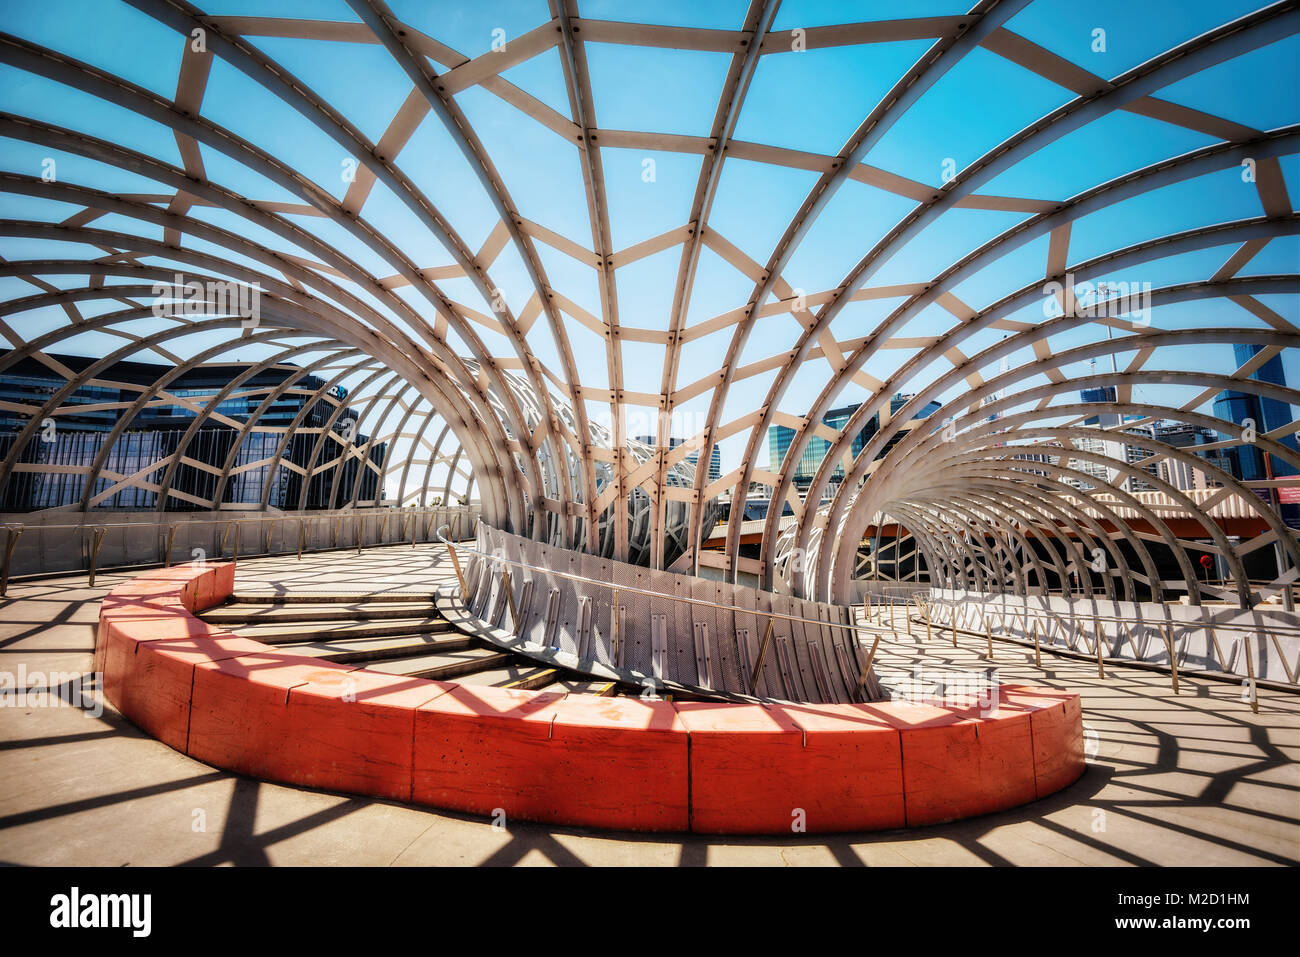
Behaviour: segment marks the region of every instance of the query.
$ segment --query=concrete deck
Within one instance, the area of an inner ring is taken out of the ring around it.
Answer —
[[[1084,694],[1085,731],[1095,731],[1096,752],[1083,779],[1054,797],[1006,812],[930,828],[854,835],[748,839],[602,833],[509,821],[503,830],[486,820],[385,801],[290,788],[240,777],[191,760],[146,736],[109,707],[97,718],[70,707],[0,708],[0,863],[40,865],[446,865],[450,864],[733,865],[1247,865],[1300,863],[1300,697],[1261,690],[1259,715],[1253,714],[1237,686],[1181,675],[1181,695],[1173,696],[1168,675],[1117,666],[1099,681],[1095,664],[1044,655],[1044,670],[1034,668],[1032,650],[994,642],[1000,680],[1076,689]],[[82,577],[13,584],[0,604],[0,672],[84,672],[90,668],[99,599],[126,575],[102,573],[93,590]],[[236,590],[424,592],[455,579],[443,546],[419,545],[281,558],[240,560]],[[905,636],[881,644],[876,663],[883,669],[985,669],[984,639],[959,638],[957,650],[946,633],[927,642]]]

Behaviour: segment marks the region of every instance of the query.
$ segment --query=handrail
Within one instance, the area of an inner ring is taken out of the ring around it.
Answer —
[[[449,528],[445,523],[435,533],[438,540],[448,548],[460,584],[463,601],[469,602],[468,587],[461,569],[458,553],[461,549],[488,562],[516,567],[613,590],[614,616],[617,621],[618,593],[622,591],[767,618],[768,625],[751,680],[751,694],[756,686],[774,620],[796,621],[809,624],[842,628],[851,633],[866,632],[876,635],[860,678],[860,686],[868,679],[881,634],[898,634],[897,628],[872,625],[869,621],[872,611],[883,618],[883,601],[872,610],[864,598],[864,620],[859,623],[826,622],[772,611],[764,611],[648,590],[634,586],[622,586],[588,577],[541,567],[500,555],[494,555],[451,542],[442,533]],[[1255,632],[1260,628],[1241,625],[1176,622],[1171,619],[1153,620],[1149,623],[1166,627],[1166,643],[1173,641],[1167,631],[1175,624]],[[916,603],[926,625],[927,639],[930,635],[933,607],[942,604],[923,594],[917,593],[909,596],[906,606]],[[1108,616],[1059,613],[1060,618],[1072,617],[1076,621],[1112,621],[1128,625],[1145,623],[1140,619],[1131,620]],[[1033,638],[1036,660],[1039,655],[1038,620],[1054,613],[1046,610],[1024,608],[1025,617],[1032,615],[1034,621]],[[1177,669],[1171,650],[1171,674],[1176,694],[1178,689]],[[1253,665],[1247,654],[1252,692],[1254,688]],[[951,626],[955,645],[958,625],[954,614]],[[1098,643],[1099,671],[1104,679],[1105,673]],[[992,636],[990,631],[986,636],[990,646],[988,657],[992,661]],[[1258,698],[1252,693],[1251,708],[1258,709]],[[912,631],[910,614],[905,616],[909,635]],[[979,612],[987,627],[988,618],[982,607]],[[503,568],[502,577],[508,582],[510,573]],[[1006,614],[1018,614],[1019,610],[1006,609]],[[891,616],[894,603],[890,600]]]
[[[127,528],[159,528],[172,526],[223,525],[252,522],[300,521],[352,517],[368,517],[373,515],[399,513],[406,515],[461,509],[472,510],[472,505],[414,507],[382,506],[364,510],[354,509],[330,512],[324,511],[309,515],[286,513],[249,518],[231,518],[196,520],[183,520],[148,522],[124,522],[116,523],[93,522],[65,524],[52,524],[44,523],[29,525],[19,522],[4,523],[0,528],[24,531],[28,529],[44,530],[48,529]],[[243,510],[231,509],[228,513],[232,515],[244,514]]]
[[[658,592],[631,586],[620,585],[533,565],[501,556],[488,554],[447,540],[441,533],[450,526],[444,524],[434,533],[438,540],[450,548],[460,575],[457,551],[462,550],[492,562],[501,563],[595,586],[609,588],[615,592],[623,591],[746,614],[817,625],[829,625],[852,631],[862,630],[888,632],[894,630],[865,623],[860,625],[816,620],[770,611],[764,611],[699,599]],[[1163,624],[1210,627],[1254,632],[1259,630],[1258,626],[1182,622],[1170,618],[1158,620]],[[1144,620],[1061,612],[1057,617],[1070,617],[1095,621],[1101,620],[1127,624],[1144,624]],[[1052,615],[1049,611],[1026,609],[1036,617]],[[912,597],[928,604],[939,604],[930,598],[916,595]],[[1007,614],[1019,615],[1021,611],[1008,609]],[[462,594],[468,589],[461,578]]]
[[[449,527],[445,523],[434,534],[449,550],[461,589],[462,601],[468,606],[468,588],[461,570],[457,552],[460,548],[487,561],[503,563],[545,574],[611,589],[613,593],[612,603],[613,639],[617,643],[618,595],[622,591],[747,614],[768,620],[767,627],[754,665],[750,672],[750,695],[756,693],[773,626],[776,620],[796,621],[801,623],[845,629],[859,645],[858,631],[875,632],[875,639],[871,646],[857,680],[857,693],[861,694],[870,679],[872,666],[882,634],[886,629],[865,624],[843,623],[809,619],[773,611],[761,611],[701,599],[697,599],[657,592],[632,586],[624,586],[545,568],[483,552],[450,542],[441,533]],[[509,589],[509,572],[503,568],[502,574],[511,608],[512,620],[517,626],[518,618],[515,612],[512,594]]]
[[[1241,630],[1257,637],[1268,635],[1273,641],[1276,648],[1281,652],[1277,637],[1278,629],[1270,627],[1198,623],[1208,631],[1222,665],[1224,657],[1216,635],[1216,628]],[[1245,648],[1246,679],[1245,683],[1250,692],[1250,705],[1255,714],[1259,711],[1258,688],[1253,659],[1246,636],[1229,636],[1224,639]],[[1169,669],[1173,690],[1176,695],[1179,689],[1177,657],[1174,651],[1173,624],[1196,626],[1196,622],[1174,622],[1171,618],[1159,622],[1164,628],[1164,638],[1169,657]],[[1139,658],[1129,660],[1113,657],[1103,657],[1099,634],[1101,628],[1093,628],[1093,634],[1100,679],[1105,679],[1104,662],[1123,664],[1137,664],[1162,670],[1158,663]],[[924,620],[929,638],[932,619],[932,609],[936,602],[914,595],[920,617]],[[1039,618],[1036,613],[1033,618],[1032,639],[1036,666],[1042,668],[1039,637]],[[1267,686],[1288,691],[1300,690],[1300,682],[1290,680],[1286,682],[1274,681],[1266,682]],[[992,636],[988,617],[981,608],[980,615],[989,644],[988,659],[992,660]],[[1006,633],[998,639],[1028,646],[1029,638],[1018,638]],[[959,627],[955,613],[948,626],[951,630],[955,647]],[[1104,620],[1120,622],[1132,638],[1128,628],[1129,620],[1108,617]],[[1072,647],[1070,652],[1048,646],[1051,653],[1074,654]],[[1284,658],[1282,664],[1289,680],[1294,677]],[[963,633],[979,636],[976,632],[964,625],[959,628]],[[1077,615],[1077,619],[1087,620],[1099,616]],[[1209,677],[1216,677],[1216,672],[1204,671]],[[1294,632],[1281,632],[1294,638]],[[1139,620],[1133,620],[1135,624],[1149,623]],[[1227,673],[1234,679],[1239,676],[1234,673]],[[910,634],[910,613],[908,622]]]
[[[811,619],[772,611],[763,611],[699,599],[657,592],[632,586],[619,585],[586,577],[558,571],[482,552],[463,545],[455,544],[442,537],[442,530],[450,527],[444,524],[435,533],[439,540],[450,548],[454,555],[457,550],[462,550],[490,561],[504,563],[558,577],[612,589],[616,592],[623,591],[686,603],[758,616],[816,625],[843,628],[850,631],[865,630],[888,631],[886,629],[864,624],[860,625]]]
[[[350,518],[358,523],[357,549],[363,548],[361,523],[368,519],[383,516],[380,538],[387,528],[387,519],[395,514],[411,517],[420,516],[431,520],[440,512],[459,512],[472,515],[477,506],[465,504],[424,507],[382,506],[368,509],[353,509],[305,514],[282,513],[232,517],[249,514],[241,510],[229,510],[230,517],[206,519],[162,519],[155,521],[117,522],[106,523],[89,520],[81,523],[36,524],[4,523],[5,540],[0,555],[0,597],[6,596],[13,556],[19,539],[26,531],[69,530],[87,532],[90,555],[86,568],[62,570],[36,574],[62,575],[88,571],[89,584],[93,587],[97,571],[149,566],[153,561],[100,567],[97,559],[108,531],[112,529],[167,531],[167,541],[158,564],[169,567],[176,533],[182,527],[189,529],[213,526],[224,528],[218,549],[223,555],[229,530],[251,524],[259,526],[278,522],[297,523],[299,530],[297,546],[274,552],[269,548],[270,536],[268,531],[266,547],[259,554],[268,555],[297,553],[300,560],[304,549],[306,523],[325,521],[341,522]],[[350,548],[339,544],[337,526],[333,545],[312,550],[320,551]],[[411,525],[403,522],[401,544],[407,540],[406,531]],[[240,536],[236,534],[234,557],[238,558]],[[410,539],[413,547],[416,536],[413,531]],[[399,542],[376,542],[391,545]]]
[[[1055,611],[1051,609],[1035,609],[1026,607],[998,609],[999,613],[1015,617],[1078,619],[1095,622],[1111,622],[1128,626],[1141,625],[1168,625],[1176,627],[1195,627],[1252,632],[1258,632],[1265,627],[1272,632],[1293,633],[1300,637],[1300,627],[1269,623],[1265,626],[1205,621],[1185,621],[1172,617],[1144,619],[1068,611]],[[922,601],[928,604],[947,607],[942,600],[935,600],[927,596],[916,596]],[[1230,608],[1234,611],[1251,611],[1256,609]],[[974,603],[983,614],[983,603]]]

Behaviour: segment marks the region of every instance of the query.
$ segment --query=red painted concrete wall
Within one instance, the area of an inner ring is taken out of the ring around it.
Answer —
[[[107,698],[130,720],[171,747],[217,767],[280,782],[369,795],[491,816],[626,830],[767,833],[859,831],[929,824],[1007,809],[1071,785],[1084,771],[1081,707],[1077,693],[1003,685],[996,708],[942,707],[927,704],[775,705],[656,701],[496,689],[388,675],[300,656],[232,635],[195,618],[192,613],[220,603],[233,591],[234,563],[151,571],[114,589],[102,603],[95,657]]]

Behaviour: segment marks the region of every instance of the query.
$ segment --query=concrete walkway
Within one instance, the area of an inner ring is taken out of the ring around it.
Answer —
[[[1300,697],[1263,690],[1257,716],[1234,685],[1181,676],[1181,695],[1173,696],[1167,675],[1130,668],[1108,668],[1106,681],[1098,680],[1095,664],[1044,655],[1044,670],[1034,668],[1032,650],[994,642],[1000,680],[1076,689],[1084,693],[1084,718],[1097,752],[1079,783],[1041,802],[986,817],[929,828],[855,835],[744,839],[605,833],[512,822],[502,831],[487,820],[384,801],[279,786],[233,775],[197,762],[144,735],[109,707],[97,718],[73,707],[0,707],[0,862],[37,865],[440,865],[444,864],[829,865],[1214,865],[1293,864],[1300,861]],[[92,590],[82,577],[14,584],[0,604],[0,672],[84,672],[90,668],[99,599],[126,576],[103,573]],[[426,591],[454,579],[444,547],[422,545],[271,559],[241,560],[236,590]],[[959,638],[957,650],[946,633],[925,643],[919,637],[882,643],[877,660],[881,669],[986,668],[984,639]]]

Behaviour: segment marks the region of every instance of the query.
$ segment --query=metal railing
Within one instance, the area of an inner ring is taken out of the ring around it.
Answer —
[[[1121,628],[1130,646],[1134,647],[1132,626],[1146,626],[1160,632],[1168,657],[1172,691],[1179,694],[1178,656],[1175,650],[1174,628],[1204,628],[1221,664],[1227,661],[1217,632],[1240,632],[1245,634],[1227,637],[1243,650],[1247,672],[1245,677],[1253,712],[1258,713],[1258,685],[1254,660],[1248,637],[1263,634],[1273,641],[1290,685],[1297,686],[1297,675],[1291,669],[1277,634],[1300,638],[1300,629],[1271,625],[1267,628],[1235,623],[1180,622],[1168,617],[1147,621],[1093,613],[1055,612],[1047,609],[1011,608],[987,613],[985,608],[977,604],[973,607],[978,613],[988,645],[987,658],[993,660],[992,617],[1019,619],[1023,630],[1030,638],[1018,639],[1005,634],[999,639],[1027,645],[1032,638],[1036,666],[1041,668],[1040,622],[1042,632],[1051,637],[1047,625],[1057,625],[1062,632],[1068,620],[1071,631],[1081,638],[1085,635],[1083,625],[1090,625],[1093,639],[1091,653],[1096,659],[1099,679],[1106,680],[1105,663],[1125,665],[1139,663],[1147,667],[1161,668],[1158,663],[1139,658],[1127,659],[1104,656],[1102,646],[1103,623],[1114,624],[1117,639]],[[927,639],[932,635],[934,607],[949,609],[953,612],[948,623],[954,647],[958,630],[968,634],[979,634],[958,624],[955,605],[916,595],[913,600],[926,626]],[[1049,645],[1050,652],[1082,657],[1077,651],[1060,649]]]
[[[439,540],[448,547],[459,585],[462,603],[469,607],[470,594],[457,553],[462,550],[489,562],[498,563],[612,590],[612,645],[618,650],[618,598],[621,591],[693,605],[713,608],[767,619],[766,629],[751,671],[749,695],[754,695],[770,643],[775,622],[779,620],[843,629],[857,640],[857,632],[875,633],[863,668],[859,674],[857,688],[860,696],[870,677],[871,667],[882,635],[886,633],[885,627],[811,619],[769,610],[765,611],[707,600],[675,595],[627,585],[622,585],[531,564],[456,544],[443,537],[444,524],[436,533]],[[514,624],[520,621],[513,599],[509,569],[502,569],[502,585]]]
[[[124,568],[171,567],[177,534],[181,529],[194,530],[210,528],[217,544],[215,559],[224,559],[228,543],[232,545],[232,560],[238,560],[245,527],[252,525],[259,529],[257,540],[262,548],[244,554],[265,557],[295,553],[300,561],[303,554],[356,548],[358,555],[363,548],[410,543],[413,548],[420,541],[430,542],[433,523],[454,510],[457,536],[467,527],[472,528],[478,509],[472,506],[447,506],[428,508],[397,508],[364,512],[353,511],[315,515],[274,515],[245,518],[201,519],[178,521],[54,524],[33,524],[30,529],[39,532],[59,530],[85,533],[78,541],[87,557],[86,567],[38,572],[41,577],[61,576],[86,570],[89,585],[94,587],[97,572]],[[165,529],[165,541],[157,544],[153,561],[130,562],[101,567],[99,561],[105,537],[112,528],[130,531],[154,531],[159,538]],[[22,523],[7,523],[3,527],[6,536],[0,561],[0,597],[6,596],[15,552],[20,538],[30,527]],[[276,524],[297,528],[297,544],[277,549],[270,548]],[[332,523],[328,545],[307,548],[309,530],[313,533],[322,523]],[[397,539],[385,541],[392,519],[400,521],[401,533]],[[378,522],[376,541],[366,542],[366,524]],[[353,542],[347,542],[342,533],[343,523],[351,520],[349,532]]]
[[[1268,627],[1228,622],[1180,621],[1169,616],[1152,620],[1094,613],[1058,612],[1048,609],[1027,608],[1009,608],[993,611],[1002,619],[1020,619],[1024,625],[1024,630],[1028,632],[1030,618],[1036,626],[1039,620],[1061,623],[1067,621],[1078,630],[1075,622],[1082,621],[1092,623],[1095,634],[1097,626],[1103,623],[1116,625],[1116,637],[1121,627],[1131,644],[1132,636],[1131,626],[1161,627],[1171,631],[1175,627],[1184,629],[1195,628],[1204,628],[1213,641],[1218,631],[1254,633],[1266,632],[1276,642],[1276,635],[1281,634],[1300,639],[1300,628],[1270,623]],[[925,598],[919,598],[923,602],[941,607],[950,607],[946,603]],[[982,623],[986,617],[985,608],[976,604]],[[1295,677],[1288,669],[1288,675],[1295,684]]]
[[[874,602],[871,594],[864,596],[862,623],[827,622],[773,611],[765,611],[623,585],[530,564],[453,543],[444,537],[445,524],[436,533],[439,540],[448,547],[464,604],[468,607],[470,595],[458,554],[461,550],[489,562],[532,571],[611,590],[613,643],[618,645],[618,599],[620,591],[769,619],[751,672],[750,695],[754,694],[770,642],[775,621],[782,620],[843,629],[855,636],[862,631],[874,636],[858,682],[859,694],[867,681],[883,634],[900,635],[895,613],[900,606],[906,609],[903,626],[907,636],[915,636],[913,624],[925,624],[925,641],[934,639],[934,607],[945,607],[922,594],[914,594],[900,602],[887,595]],[[1157,666],[1142,659],[1120,659],[1104,657],[1097,627],[1103,621],[1115,623],[1122,627],[1132,646],[1130,625],[1144,622],[1112,616],[1081,614],[1062,616],[1034,609],[1007,610],[1006,615],[1031,621],[1035,666],[1042,669],[1042,647],[1039,624],[1041,618],[1058,621],[1067,616],[1079,633],[1078,621],[1089,621],[1093,624],[1094,646],[1100,679],[1106,680],[1105,664]],[[1179,694],[1178,664],[1173,629],[1175,625],[1207,627],[1221,662],[1225,660],[1214,628],[1258,634],[1261,629],[1228,623],[1210,627],[1164,619],[1151,625],[1163,625],[1173,692]],[[1244,647],[1252,709],[1258,713],[1257,683],[1252,653],[1244,637],[1234,639]],[[995,661],[991,616],[981,606],[977,609],[984,627],[987,661]],[[513,595],[509,570],[502,568],[502,586],[513,621],[520,621]],[[958,626],[955,611],[948,627],[956,649],[958,632],[979,636],[976,632]],[[1079,656],[1079,652],[1047,645],[1049,653]],[[1028,645],[1030,641],[1001,634],[998,639]],[[914,605],[918,613],[915,622],[910,611]]]

